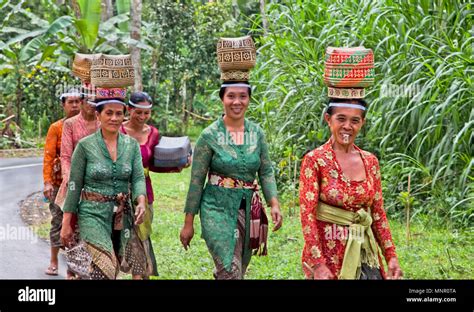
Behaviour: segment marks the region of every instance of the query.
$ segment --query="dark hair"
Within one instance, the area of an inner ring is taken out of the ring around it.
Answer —
[[[75,88],[72,88],[68,90],[67,93],[76,93],[80,94],[79,96],[82,101],[84,98],[84,94],[79,90]],[[60,99],[62,104],[65,104],[66,100],[67,100],[68,96],[61,96]]]
[[[153,103],[152,100],[152,98],[145,92],[133,92],[130,96],[130,101],[136,104],[140,103],[141,102],[147,102],[151,104]],[[128,106],[133,108],[134,106],[127,103]]]
[[[119,98],[112,98],[108,99],[104,99],[93,101],[97,104],[99,104],[104,101],[112,100],[116,100],[124,102],[123,101],[123,99]],[[96,105],[95,110],[100,114],[103,110],[106,104],[104,105]],[[124,104],[123,111],[125,115],[126,110],[126,106]]]
[[[329,107],[329,103],[345,103],[355,101],[357,102],[353,104],[363,105],[366,109],[368,105],[366,101],[362,99],[345,99],[333,98],[329,98],[328,105],[328,106],[326,109],[326,113],[330,115],[331,117],[334,112],[334,107]],[[362,117],[365,118],[366,114],[366,110],[362,111]]]
[[[234,84],[241,83],[249,85],[248,92],[249,97],[251,97],[251,89],[249,83],[246,81],[224,81],[225,84]],[[225,92],[227,88],[228,87],[221,87],[219,92],[219,96],[221,100],[223,99]]]

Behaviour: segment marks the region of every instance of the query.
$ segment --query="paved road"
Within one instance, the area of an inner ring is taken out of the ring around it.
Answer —
[[[19,202],[32,193],[42,190],[42,158],[10,158],[6,159],[0,159],[0,191],[1,195],[0,208],[0,279],[65,279],[66,268],[63,256],[60,259],[60,276],[54,277],[43,274],[49,263],[50,249],[49,244],[36,236],[22,221],[19,212]]]

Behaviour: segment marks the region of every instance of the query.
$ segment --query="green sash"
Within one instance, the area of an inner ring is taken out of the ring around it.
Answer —
[[[152,205],[147,203],[146,205],[144,218],[142,223],[141,224],[137,226],[137,233],[141,241],[146,241],[150,236],[152,231],[153,211],[153,207]]]
[[[338,279],[359,279],[361,272],[361,266],[363,262],[371,267],[379,267],[377,244],[371,228],[372,220],[370,213],[362,209],[358,210],[356,213],[329,205],[319,201],[317,212],[317,219],[324,222],[328,222],[343,226],[348,226],[349,233],[342,266]]]

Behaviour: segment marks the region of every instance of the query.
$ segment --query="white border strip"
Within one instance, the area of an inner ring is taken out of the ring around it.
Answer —
[[[356,104],[348,103],[330,103],[328,107],[340,107],[353,108],[360,109],[365,111],[367,109],[364,106]]]
[[[129,104],[133,106],[133,107],[145,109],[152,108],[152,104],[148,105],[142,105],[136,104],[130,100],[129,99]]]
[[[115,100],[104,100],[102,101],[101,101],[97,103],[95,103],[95,106],[98,106],[108,104],[117,104],[126,105],[123,101]]]
[[[252,87],[248,84],[241,83],[231,84],[225,83],[221,85],[221,89],[223,87],[246,87],[250,88]]]

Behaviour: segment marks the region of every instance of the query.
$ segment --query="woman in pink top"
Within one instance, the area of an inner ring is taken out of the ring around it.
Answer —
[[[131,94],[128,109],[130,117],[129,120],[123,123],[120,130],[122,133],[127,134],[139,142],[145,174],[148,205],[145,215],[144,222],[138,226],[138,235],[142,241],[147,259],[147,275],[139,274],[135,272],[132,263],[132,274],[134,279],[146,279],[150,276],[154,276],[158,275],[155,256],[153,250],[150,237],[152,229],[151,226],[153,218],[153,205],[154,197],[151,180],[149,175],[149,171],[156,172],[180,172],[182,168],[166,168],[156,167],[153,165],[154,159],[154,147],[158,144],[160,137],[158,129],[152,126],[147,124],[151,116],[152,101],[149,95],[144,92],[135,92]],[[189,167],[190,160],[188,163],[185,167]]]
[[[63,127],[61,145],[61,164],[62,182],[59,188],[55,203],[57,205],[62,209],[66,198],[72,155],[76,146],[81,139],[96,132],[99,129],[100,123],[97,118],[95,112],[95,106],[89,103],[86,96],[82,101],[80,113],[73,117],[65,120]]]

